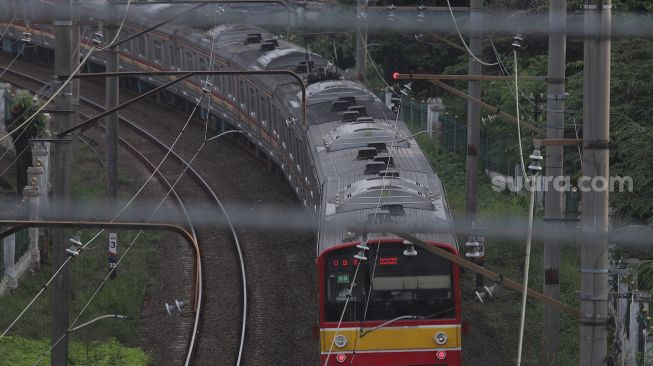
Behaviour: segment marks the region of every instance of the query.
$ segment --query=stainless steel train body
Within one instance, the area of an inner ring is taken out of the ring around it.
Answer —
[[[324,316],[328,305],[329,268],[326,263],[332,254],[363,242],[402,245],[392,233],[364,233],[351,230],[350,225],[358,223],[389,223],[440,228],[451,224],[450,212],[442,184],[403,122],[362,83],[341,78],[327,59],[295,45],[275,38],[270,32],[250,25],[221,24],[204,30],[170,24],[142,35],[120,46],[120,71],[219,70],[291,70],[305,79],[307,100],[302,100],[301,86],[289,76],[237,76],[229,75],[192,77],[164,91],[163,99],[170,103],[199,104],[202,115],[208,117],[212,129],[218,131],[231,128],[242,130],[252,144],[278,166],[308,212],[318,218],[316,261],[320,275],[320,309],[321,349],[323,362],[337,351],[332,363],[356,353],[348,348],[332,351],[340,326]],[[413,351],[424,355],[412,359],[413,364],[431,364],[437,352],[449,352],[450,357],[441,364],[458,364],[460,360],[460,307],[446,319],[405,322],[400,319],[386,327],[409,332],[401,335],[424,347],[417,350],[382,349],[388,343],[380,339],[368,352],[371,362],[386,361],[401,365],[401,358],[389,356]],[[422,289],[417,283],[408,295],[404,292],[401,296],[417,296],[419,292],[442,293],[457,307],[460,303],[457,266],[440,263],[442,271],[428,277],[431,282]],[[53,44],[52,28],[15,23],[10,28],[2,48],[15,51],[19,47],[9,41],[18,42],[24,32],[31,32],[33,44],[51,49]],[[180,11],[173,6],[154,6],[140,13],[138,22],[128,21],[122,29],[121,38],[128,37]],[[422,239],[457,253],[458,248],[453,235],[413,233]],[[169,77],[142,76],[138,82],[140,89],[170,81]],[[432,344],[439,327],[448,328],[450,343]],[[82,31],[83,55],[93,44],[93,30]],[[96,51],[91,58],[93,64],[104,65],[104,54]],[[406,285],[408,280],[391,278],[383,286]],[[351,335],[361,347],[365,345],[359,333]],[[384,261],[405,262],[413,259],[393,257]],[[360,357],[355,364],[366,364],[365,357]],[[364,323],[364,318],[346,320]],[[388,319],[377,319],[371,326]],[[304,120],[304,102],[308,112]]]

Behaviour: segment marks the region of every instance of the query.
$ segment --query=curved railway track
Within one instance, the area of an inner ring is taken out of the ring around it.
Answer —
[[[222,202],[210,185],[193,167],[176,152],[155,136],[128,119],[120,116],[121,126],[125,126],[136,135],[170,156],[196,183],[207,196],[222,212],[228,224],[230,233],[239,262],[242,298],[240,335],[238,345],[236,365],[240,365],[242,360],[247,324],[247,278],[241,241],[226,209]],[[119,142],[124,147],[141,162],[149,171],[154,173],[165,188],[172,196],[179,207],[192,234],[198,242],[202,242],[185,204],[175,187],[161,170],[156,169],[157,165],[140,150],[126,139],[120,136]],[[195,300],[197,304],[189,343],[184,363],[186,365],[190,365],[195,345],[202,313],[203,291],[203,279],[202,260],[200,248],[196,248],[197,259],[196,264],[196,277]],[[41,89],[35,85],[44,86],[48,84],[33,76],[13,70],[7,69],[3,78],[12,83],[35,92]],[[89,107],[98,111],[104,111],[102,106],[87,98],[80,97],[80,101],[84,103]],[[7,74],[29,82],[17,81],[12,78],[7,78]],[[99,128],[104,129],[102,125],[96,124]],[[85,116],[85,113],[80,112],[80,116]]]
[[[314,250],[315,238],[312,230],[302,232],[258,229],[250,226],[237,227],[247,272],[247,313],[242,312],[242,303],[240,259],[234,248],[230,233],[225,228],[198,224],[198,234],[202,240],[203,304],[191,365],[234,365],[240,355],[242,365],[310,365],[319,363],[319,344],[313,330],[317,320],[317,294]],[[299,209],[303,207],[294,192],[266,161],[259,160],[249,144],[229,138],[207,144],[193,163],[194,167],[225,203],[238,204],[240,210],[254,210],[261,205]],[[182,364],[192,323],[190,316],[173,319],[165,317],[158,307],[179,291],[187,298],[192,298],[193,287],[178,282],[179,278],[193,278],[193,255],[185,243],[166,239],[162,243],[166,255],[160,257],[157,279],[143,305],[142,316],[146,320],[140,330],[153,336],[142,337],[141,345],[153,355],[155,364]],[[137,122],[139,126],[169,144],[189,114],[181,108],[148,98],[121,111],[122,116]],[[182,158],[189,158],[206,138],[204,121],[194,118],[173,150]],[[46,81],[52,79],[52,65],[39,54],[21,56],[10,68]],[[141,150],[151,148],[160,161],[161,151],[121,121],[120,135]],[[195,186],[189,171],[177,187],[182,198],[198,197],[194,200],[202,203],[211,198]],[[144,168],[121,147],[119,155],[121,174],[128,172],[137,178]],[[84,96],[104,103],[104,86],[102,82],[85,80],[81,83]],[[160,168],[169,177],[177,176],[181,169],[172,154],[171,159]],[[137,95],[133,90],[121,88],[121,102]],[[89,115],[97,114],[95,107],[82,102],[80,109]],[[41,89],[42,83],[21,79],[33,89]],[[0,54],[0,62],[9,63],[15,56]],[[151,197],[161,190],[158,185],[152,190],[146,189],[144,193]],[[98,153],[103,153],[102,138],[98,138]],[[90,129],[86,134],[93,136],[99,134]],[[242,331],[245,314],[245,338]],[[130,178],[120,184],[129,184]],[[7,73],[8,78],[18,78]]]

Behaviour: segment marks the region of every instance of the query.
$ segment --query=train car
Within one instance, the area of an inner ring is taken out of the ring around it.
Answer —
[[[308,100],[302,100],[301,85],[285,76],[223,76],[190,78],[163,92],[161,101],[183,109],[200,102],[200,114],[210,120],[210,128],[218,132],[231,128],[242,130],[255,150],[277,166],[310,214],[318,217],[316,260],[318,274],[320,359],[322,365],[461,365],[461,300],[459,282],[459,267],[390,233],[351,231],[351,224],[391,224],[426,228],[425,233],[410,233],[426,242],[457,254],[458,247],[454,236],[428,233],[428,228],[452,225],[443,185],[404,123],[361,82],[344,79],[328,59],[290,43],[275,38],[273,34],[251,25],[220,24],[209,29],[181,28],[174,25],[164,26],[123,44],[120,50],[121,70],[289,70],[303,76]],[[132,35],[180,11],[178,7],[159,5],[125,23],[121,36]],[[49,27],[29,27],[16,21],[9,29],[7,39],[19,40],[23,32],[32,32],[32,42],[44,49],[51,49],[53,34]],[[128,82],[141,91],[168,81],[167,77],[144,76]],[[91,59],[95,68],[103,68],[105,55],[97,52]],[[86,51],[93,43],[93,30],[83,36]],[[3,49],[17,51],[17,46],[4,40]]]
[[[400,239],[391,233],[351,232],[351,223],[407,225],[427,228],[450,225],[451,217],[442,185],[405,125],[378,98],[359,82],[340,80],[313,84],[308,87],[310,126],[308,131],[309,143],[316,153],[317,166],[323,189],[317,255],[320,304],[320,340],[322,365],[459,365],[461,361],[461,326],[459,267],[427,251],[417,250],[413,244]],[[412,233],[426,242],[457,254],[458,249],[454,236],[419,233]]]

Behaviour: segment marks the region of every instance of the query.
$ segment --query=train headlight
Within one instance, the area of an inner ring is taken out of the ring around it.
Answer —
[[[443,345],[447,342],[448,338],[446,334],[443,332],[438,332],[434,337],[434,341],[439,345]]]
[[[346,346],[348,342],[347,338],[343,335],[337,335],[334,340],[334,344],[339,348],[342,348]]]

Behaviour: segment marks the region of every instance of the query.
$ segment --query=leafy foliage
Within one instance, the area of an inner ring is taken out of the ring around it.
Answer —
[[[28,139],[39,137],[44,137],[47,133],[47,118],[45,114],[40,113],[35,117],[25,127],[17,128],[27,120],[40,106],[38,102],[34,100],[32,96],[29,92],[19,91],[9,100],[11,117],[6,123],[6,130],[14,133],[10,134],[15,142],[22,133]]]

